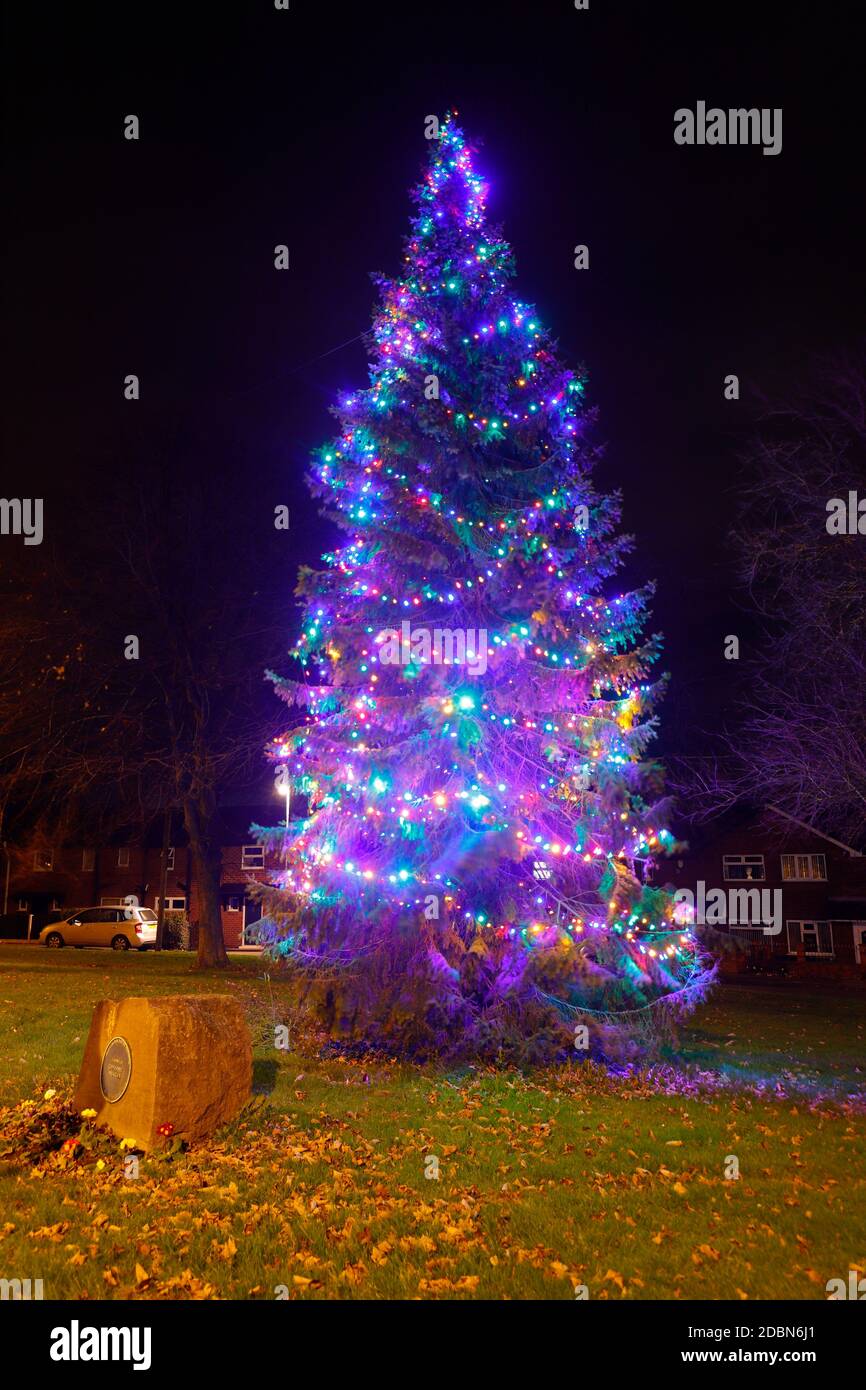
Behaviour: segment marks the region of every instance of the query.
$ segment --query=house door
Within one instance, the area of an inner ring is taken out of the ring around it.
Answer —
[[[258,944],[256,927],[262,915],[262,906],[260,900],[251,898],[245,895],[243,902],[243,909],[244,913],[243,924],[242,945],[254,945]]]
[[[853,925],[853,931],[855,955],[855,960],[858,965],[866,965],[866,922],[855,922]]]

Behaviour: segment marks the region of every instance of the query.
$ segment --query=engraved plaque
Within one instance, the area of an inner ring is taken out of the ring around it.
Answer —
[[[100,1071],[100,1087],[103,1095],[110,1104],[120,1100],[128,1087],[132,1070],[132,1057],[130,1048],[125,1038],[115,1035],[109,1042],[103,1054]]]

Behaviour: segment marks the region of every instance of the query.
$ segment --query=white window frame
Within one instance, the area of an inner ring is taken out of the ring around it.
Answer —
[[[18,905],[16,910],[19,912],[29,912],[30,906],[30,899],[24,896],[18,896]]]
[[[130,860],[130,851],[128,846],[123,846],[118,848],[117,855],[117,868],[128,868]]]
[[[94,872],[96,863],[96,850],[93,848],[83,848],[82,853],[81,872]]]
[[[242,854],[241,867],[245,870],[261,870],[265,868],[264,857],[264,846],[260,845],[244,845],[242,848]],[[248,856],[251,856],[259,862],[248,862]]]
[[[34,850],[34,871],[39,872],[51,872],[54,868],[54,849],[53,847],[46,849],[38,849]],[[40,862],[40,858],[47,859],[47,862]]]
[[[789,919],[786,923],[786,930],[788,950],[787,954],[794,957],[799,953],[791,944],[790,927],[795,926],[799,928],[799,935],[804,945],[804,954],[806,959],[835,959],[835,946],[832,919]],[[818,949],[820,943],[819,926],[827,925],[829,934],[830,951]],[[815,949],[809,949],[806,937],[807,929],[814,937]]]
[[[239,894],[226,895],[224,911],[234,913],[238,913],[242,911],[243,903],[243,896]]]
[[[99,906],[104,907],[119,908],[127,906],[126,899],[123,897],[112,896],[106,897],[104,896],[100,898]]]
[[[175,868],[175,847],[171,846],[168,850],[167,859],[167,864],[166,866],[169,871],[173,871]]]
[[[738,940],[742,940],[757,944],[762,942],[771,943],[773,938],[767,935],[765,928],[751,924],[730,923],[724,929],[737,934]]]
[[[782,880],[790,882],[827,882],[827,876],[826,857],[824,853],[796,853],[782,854],[780,860]],[[805,867],[807,872],[800,872]]]
[[[722,858],[722,867],[723,879],[728,882],[760,882],[765,881],[766,875],[765,859],[763,854],[725,854]],[[729,873],[729,869],[739,865],[744,868],[760,869],[760,872],[753,872],[744,876],[736,875]]]
[[[186,912],[186,906],[187,900],[185,896],[177,895],[166,895],[166,911],[179,911]],[[154,897],[154,910],[158,912],[160,903],[159,897]]]

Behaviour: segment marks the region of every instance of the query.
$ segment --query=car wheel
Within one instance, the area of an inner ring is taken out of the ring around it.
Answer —
[[[51,932],[46,938],[45,945],[50,948],[62,948],[65,944],[61,935],[57,932]]]
[[[112,948],[116,951],[125,951],[129,950],[129,941],[125,936],[119,935],[112,940]]]

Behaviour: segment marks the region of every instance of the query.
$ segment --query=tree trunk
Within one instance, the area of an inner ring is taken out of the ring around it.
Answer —
[[[226,967],[228,962],[222,929],[220,903],[221,852],[212,835],[209,820],[195,800],[187,799],[184,803],[184,821],[188,837],[199,904],[198,931],[197,968]]]

